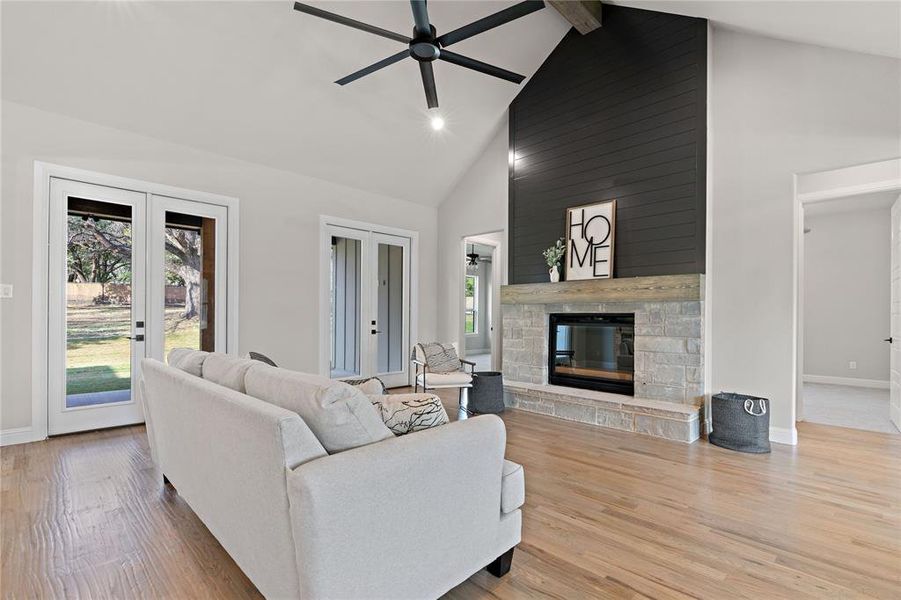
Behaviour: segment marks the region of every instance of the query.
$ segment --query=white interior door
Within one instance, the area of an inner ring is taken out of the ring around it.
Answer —
[[[328,376],[338,379],[378,376],[389,387],[409,385],[410,307],[411,240],[405,237],[348,227],[328,225],[326,229],[328,270],[329,351]]]
[[[890,324],[891,332],[889,339],[890,349],[890,420],[901,430],[901,195],[892,205],[891,214],[892,227],[891,238],[891,314]]]
[[[227,260],[228,227],[227,208],[223,206],[150,194],[148,273],[148,326],[147,333],[148,355],[162,361],[174,347],[181,347],[209,351],[225,352],[227,347],[227,303],[228,269]]]
[[[144,329],[145,321],[145,194],[126,190],[52,178],[50,185],[48,324],[48,431],[50,435],[143,422],[143,412],[134,395],[141,360],[145,355]]]

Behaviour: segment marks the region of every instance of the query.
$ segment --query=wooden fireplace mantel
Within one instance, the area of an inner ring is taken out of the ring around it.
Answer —
[[[505,285],[501,287],[501,304],[546,304],[569,303],[614,302],[696,301],[704,300],[704,274],[699,274],[672,275],[625,278],[581,280],[549,283]]]

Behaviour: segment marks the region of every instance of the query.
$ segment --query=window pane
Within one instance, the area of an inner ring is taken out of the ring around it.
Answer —
[[[131,322],[132,244],[131,207],[70,198],[67,222],[66,357],[66,408],[130,401],[131,397]]]
[[[330,307],[330,318],[331,338],[330,375],[334,378],[346,377],[360,374],[361,356],[361,251],[362,245],[360,240],[334,236],[332,240],[331,254]]]
[[[385,243],[378,243],[378,292],[377,297],[378,313],[377,372],[382,373],[398,372],[404,369],[405,350],[403,346],[403,333],[404,323],[403,312],[404,290],[404,247]]]
[[[465,316],[465,333],[474,333],[475,329],[475,317],[473,312],[467,312]]]
[[[208,257],[203,256],[202,247],[202,218],[167,212],[165,234],[165,334],[164,350],[166,357],[173,348],[202,349],[212,351],[213,347],[202,347],[202,329],[206,329],[205,324],[201,322],[205,294],[203,288],[209,285],[203,267]]]

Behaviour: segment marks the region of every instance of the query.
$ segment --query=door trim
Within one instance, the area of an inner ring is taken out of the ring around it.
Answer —
[[[326,266],[330,255],[330,238],[328,232],[328,226],[336,226],[368,232],[374,232],[409,238],[410,242],[410,320],[409,325],[410,343],[414,344],[418,339],[419,303],[419,233],[416,231],[326,215],[319,216],[319,320],[319,362],[318,369],[321,376],[329,377],[330,372],[329,363],[330,352],[329,341],[330,337],[329,292],[329,270]]]
[[[16,443],[45,440],[48,434],[49,318],[49,231],[50,179],[57,178],[145,193],[179,198],[223,206],[228,209],[229,240],[228,245],[228,280],[236,283],[228,288],[227,302],[230,309],[227,320],[228,331],[227,352],[234,353],[238,352],[239,278],[239,198],[182,188],[40,161],[34,161],[33,197],[32,316],[32,411],[29,440],[16,436]]]

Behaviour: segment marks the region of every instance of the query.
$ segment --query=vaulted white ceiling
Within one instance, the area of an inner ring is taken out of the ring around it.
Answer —
[[[2,2],[2,94],[5,99],[140,134],[426,204],[438,204],[486,145],[520,86],[445,63],[435,62],[438,96],[447,127],[437,134],[430,129],[418,65],[407,59],[342,88],[332,81],[403,49],[403,44],[298,13],[291,0],[238,2]],[[455,45],[454,51],[531,76],[570,27],[553,9],[548,8]],[[410,36],[413,22],[409,2],[315,2],[316,6]],[[430,18],[440,34],[507,7],[514,2],[429,2]]]
[[[709,19],[715,27],[726,28],[756,35],[877,55],[901,58],[901,3],[897,0],[612,0],[613,4]]]
[[[2,98],[96,123],[425,204],[437,205],[484,148],[520,87],[439,61],[435,67],[441,110],[448,123],[445,132],[430,131],[417,64],[408,59],[342,88],[332,81],[403,49],[398,43],[295,12],[292,0],[231,2],[20,2],[2,1]],[[615,0],[617,4],[709,18],[715,25],[778,38],[891,56],[901,56],[898,2]],[[570,27],[553,9],[548,8],[454,46],[455,51],[531,76]],[[412,30],[409,3],[399,1],[314,2],[317,6],[405,34]],[[443,33],[501,9],[514,2],[431,1],[429,7],[432,23]]]

